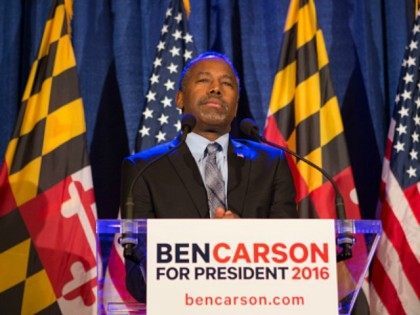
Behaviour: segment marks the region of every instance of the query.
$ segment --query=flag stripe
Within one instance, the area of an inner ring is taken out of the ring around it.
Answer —
[[[298,12],[297,29],[298,30],[297,35],[297,46],[298,48],[304,45],[311,40],[312,40],[316,33],[318,28],[316,17],[314,1],[308,1],[304,5],[300,7]]]
[[[40,260],[37,252],[33,242],[31,239],[30,244],[29,254],[28,261],[28,266],[27,271],[26,273],[28,277],[34,275],[39,272],[43,270],[43,266]]]
[[[305,157],[315,149],[319,148],[321,142],[319,130],[320,130],[320,120],[319,113],[318,111],[299,123],[296,127],[296,139],[297,145],[296,149],[298,154]],[[319,132],[312,132],[317,131]]]
[[[296,86],[295,95],[295,123],[298,124],[312,115],[319,111],[321,107],[320,99],[319,80],[319,75],[320,74],[316,73],[300,84]]]
[[[420,281],[418,281],[418,272],[420,269],[420,265],[418,260],[412,251],[412,247],[407,240],[406,235],[403,230],[401,224],[395,216],[390,206],[385,202],[383,205],[383,214],[382,218],[383,222],[383,230],[386,235],[388,240],[392,243],[392,249],[387,250],[393,250],[399,257],[399,262],[401,265],[402,270],[400,272],[404,271],[405,275],[419,296],[420,296]],[[418,247],[419,242],[417,237],[417,241],[413,243],[413,247]],[[393,261],[393,265],[395,265],[395,261]]]
[[[277,71],[280,72],[286,68],[289,65],[294,62],[295,62],[296,48],[296,42],[297,32],[296,28],[297,26],[295,23],[292,27],[283,34],[283,45],[287,45],[291,48],[288,51],[284,50],[281,51],[280,59],[278,69]]]
[[[14,174],[22,169],[30,162],[41,155],[44,138],[45,126],[46,121],[43,118],[41,121],[37,122],[32,130],[28,133],[22,136],[17,139],[17,143],[12,162],[10,170],[10,174]]]
[[[383,205],[387,207],[386,209],[392,212],[398,222],[400,222],[403,235],[408,238],[408,242],[411,246],[411,249],[417,257],[420,257],[420,230],[417,219],[413,213],[418,213],[420,209],[411,209],[409,204],[405,198],[405,196],[392,172],[387,172],[386,183],[387,181],[386,190],[386,200]],[[384,164],[384,170],[389,169],[389,162],[385,161]],[[384,211],[382,221],[387,219],[388,212]]]
[[[385,270],[381,262],[375,258],[372,271],[372,277],[374,277],[381,280],[374,283],[375,289],[383,304],[390,314],[406,314],[402,306],[400,299],[396,298],[399,295],[394,286],[389,278],[388,270]]]
[[[306,195],[299,203],[300,206],[299,211],[299,216],[302,218],[319,218],[318,214],[314,206],[310,195]]]
[[[20,215],[18,211],[14,210],[0,217],[0,231],[2,231],[2,236],[0,244],[0,253],[1,253],[14,246],[22,242],[28,238],[29,234]]]
[[[342,132],[344,131],[337,99],[336,97],[333,97],[322,106],[320,110],[320,121],[321,145],[324,145],[329,142],[335,137],[345,133]],[[347,156],[347,149],[345,143],[342,148]]]
[[[46,190],[59,182],[63,179],[88,165],[89,163],[87,155],[83,154],[84,150],[82,145],[86,141],[84,133],[67,141],[46,155],[42,158],[41,169],[39,181],[39,192],[46,191]],[[70,156],[79,157],[67,160],[66,157]]]
[[[16,285],[6,290],[1,292],[0,307],[4,314],[23,314],[21,310],[23,295],[25,287],[25,282],[23,281]]]
[[[296,53],[297,67],[298,71],[297,72],[297,84],[299,84],[307,79],[314,74],[318,72],[318,63],[316,53],[316,40],[315,42],[316,37],[314,37],[302,46],[298,48]]]
[[[322,147],[322,164],[325,171],[329,174],[338,174],[350,165],[346,149],[346,141],[345,137],[343,133],[341,133],[328,143]]]
[[[291,135],[294,130],[294,120],[295,122],[294,115],[295,111],[294,110],[294,104],[292,101],[292,103],[284,107],[277,111],[273,114],[274,118],[274,121],[276,121],[279,129],[286,139],[289,139]]]
[[[405,189],[404,192],[405,197],[409,205],[413,211],[413,215],[416,220],[417,220],[417,224],[420,224],[420,193],[419,195],[420,187],[417,185],[413,185],[410,187]],[[413,220],[409,222],[416,222]]]
[[[58,43],[56,42],[50,44],[48,54],[44,56],[37,62],[37,66],[33,84],[31,92],[31,95],[34,95],[40,92],[43,83],[46,78],[52,76]]]
[[[54,76],[54,80],[52,81],[51,94],[49,106],[49,113],[53,112],[62,106],[67,104],[79,98],[80,98],[80,94],[78,85],[77,74],[77,68],[73,67],[68,69],[56,76]],[[67,89],[61,89],[64,85]]]
[[[294,103],[295,90],[296,72],[296,62],[293,62],[281,71],[276,74],[274,79],[272,95],[270,100],[269,107],[268,115],[271,115],[284,108]],[[294,105],[293,107],[293,113],[295,110]],[[293,124],[295,118],[293,115]]]
[[[376,291],[375,287],[372,284],[369,288],[370,290],[369,299],[371,308],[370,315],[389,315],[389,314],[382,302]]]
[[[398,303],[396,301],[389,304],[394,306],[400,304],[407,314],[414,314],[416,309],[420,306],[420,302],[417,295],[408,278],[400,259],[399,249],[394,247],[390,238],[386,231],[384,229],[384,233],[380,242],[380,246],[386,249],[386,251],[377,251],[377,258],[380,263],[381,268],[385,269],[387,275],[385,278],[383,291],[379,291],[384,295],[389,293],[385,291],[397,291]],[[392,307],[389,310],[391,314],[395,314]],[[374,276],[381,277],[383,276],[379,273]],[[415,269],[410,272],[415,272]],[[386,282],[389,281],[389,284]],[[388,295],[385,297],[388,298]],[[378,288],[376,288],[378,292]]]
[[[122,250],[116,250],[111,252],[109,263],[109,265],[115,268],[108,268],[109,275],[112,280],[112,283],[115,287],[123,301],[127,303],[132,303],[136,301],[128,292],[125,285],[125,279],[120,276],[125,273],[125,266],[123,257]],[[117,239],[115,243],[118,247],[119,245]]]
[[[330,72],[330,68],[327,66],[323,66],[325,67],[320,68],[319,72],[320,80],[320,90],[321,102],[321,106],[325,105],[331,98],[335,97],[334,89],[333,88],[331,76]]]

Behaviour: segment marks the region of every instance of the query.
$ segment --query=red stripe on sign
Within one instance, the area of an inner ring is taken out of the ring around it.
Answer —
[[[373,263],[372,274],[372,284],[374,285],[375,289],[383,304],[390,314],[405,314],[403,307],[400,300],[398,298],[398,293],[395,289],[382,264],[375,256]]]
[[[418,272],[420,269],[420,265],[412,250],[400,223],[389,204],[385,201],[383,204],[382,213],[382,218],[383,229],[388,238],[391,242],[399,256],[404,272],[407,278],[413,287],[417,295],[420,296],[420,281],[418,281]]]

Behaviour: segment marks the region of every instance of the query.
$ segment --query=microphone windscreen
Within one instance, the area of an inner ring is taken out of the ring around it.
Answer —
[[[250,118],[246,118],[242,120],[240,124],[240,129],[245,135],[255,139],[259,140],[260,136],[259,135],[259,129],[255,122],[251,119]]]
[[[181,119],[181,129],[184,133],[188,133],[192,131],[196,124],[196,118],[191,114],[187,113],[183,115]]]

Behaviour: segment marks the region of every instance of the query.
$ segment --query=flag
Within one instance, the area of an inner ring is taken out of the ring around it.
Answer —
[[[151,147],[157,144],[170,140],[179,132],[181,127],[180,120],[181,111],[176,108],[175,102],[175,98],[178,88],[178,80],[184,66],[187,62],[195,56],[196,52],[193,41],[193,38],[188,29],[188,23],[185,11],[184,6],[189,10],[189,2],[184,3],[180,0],[172,0],[166,12],[163,26],[161,30],[161,36],[158,44],[156,50],[155,58],[153,62],[153,70],[149,80],[149,88],[145,98],[144,110],[141,118],[137,137],[136,146],[137,151],[143,150]]]
[[[420,314],[420,283],[419,279],[420,269],[420,160],[420,70],[420,11],[418,11],[410,40],[406,47],[394,109],[389,130],[382,173],[380,204],[380,217],[383,227],[383,232],[373,264],[371,275],[371,314],[385,314]]]
[[[281,50],[280,63],[274,80],[264,134],[268,140],[284,145],[321,167],[334,178],[344,198],[347,218],[354,219],[360,218],[357,196],[349,160],[338,101],[333,89],[327,53],[322,32],[318,25],[317,21],[315,5],[313,0],[291,0],[284,28],[284,38]],[[288,155],[288,159],[295,182],[300,217],[334,218],[336,214],[334,200],[335,194],[330,183],[323,178],[322,174],[307,164]]]
[[[70,36],[71,1],[53,1],[51,12],[47,19],[38,53],[31,68],[13,135],[8,145],[0,170],[0,309],[3,314],[32,314],[36,313],[71,314],[96,314],[96,254],[95,232],[96,210],[90,168],[86,150],[86,133],[83,104],[79,91],[76,64]]]
[[[196,55],[193,38],[188,29],[187,15],[190,11],[190,1],[172,0],[167,8],[159,42],[156,49],[156,53],[153,63],[153,70],[149,80],[149,88],[145,98],[145,104],[136,141],[136,150],[143,150],[171,139],[180,131],[180,111],[176,108],[175,101],[177,90],[178,79],[186,63]],[[113,302],[131,304],[136,302],[125,287],[125,273],[123,251],[116,234],[109,259],[108,266],[104,279],[103,296],[104,305]]]

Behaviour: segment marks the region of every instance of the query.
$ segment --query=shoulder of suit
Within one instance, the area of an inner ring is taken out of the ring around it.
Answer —
[[[169,142],[164,143],[153,147],[133,154],[129,156],[124,159],[125,160],[132,163],[137,163],[143,161],[149,161],[160,156],[164,154],[174,147],[177,143],[176,139]]]
[[[238,139],[232,139],[232,144],[236,153],[243,153],[248,156],[268,155],[273,157],[276,156],[284,157],[284,152],[281,150],[263,143],[261,143],[254,141],[240,138]]]

